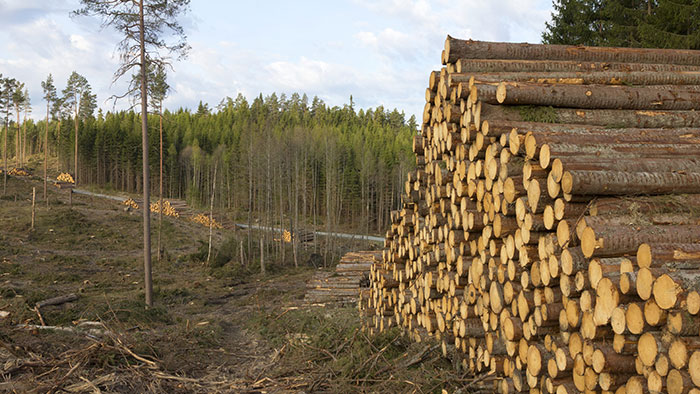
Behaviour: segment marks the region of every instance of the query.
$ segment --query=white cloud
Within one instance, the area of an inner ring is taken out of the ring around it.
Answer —
[[[172,108],[181,106],[195,108],[200,99],[214,106],[224,97],[243,93],[250,97],[260,94],[300,92],[321,97],[330,105],[347,104],[350,94],[362,107],[383,105],[387,108],[399,107],[409,115],[422,113],[423,95],[430,70],[439,68],[440,52],[447,34],[462,38],[513,41],[539,41],[539,35],[549,15],[550,0],[509,0],[493,1],[471,0],[350,0],[337,6],[367,18],[337,19],[332,35],[310,23],[299,27],[303,32],[292,50],[280,45],[280,36],[293,33],[278,27],[282,15],[270,15],[264,26],[258,17],[240,18],[235,15],[225,21],[230,25],[211,24],[211,15],[198,15],[195,10],[203,4],[193,4],[193,13],[184,20],[192,49],[188,60],[174,63],[168,78],[173,90],[165,105]],[[26,82],[36,106],[42,95],[40,83],[49,72],[53,73],[58,89],[62,89],[70,72],[75,70],[86,76],[104,109],[112,109],[112,103],[103,104],[107,97],[121,92],[129,77],[115,86],[111,86],[112,75],[119,62],[114,50],[120,38],[117,32],[99,29],[99,20],[92,18],[68,18],[68,12],[80,6],[79,0],[0,0],[0,69],[5,76],[11,76]],[[334,18],[335,4],[308,10],[311,19]],[[128,107],[128,102],[118,104],[117,108]],[[303,1],[297,7],[307,7]],[[238,31],[232,27],[242,25]]]
[[[93,48],[93,44],[86,40],[86,38],[78,34],[73,34],[71,35],[70,36],[70,40],[72,47],[82,51],[91,51]]]

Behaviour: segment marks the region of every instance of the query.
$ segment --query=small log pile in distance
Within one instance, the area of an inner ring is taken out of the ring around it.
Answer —
[[[382,259],[382,251],[358,251],[346,253],[341,259],[333,272],[323,271],[318,271],[307,284],[307,291],[305,295],[304,302],[311,305],[322,305],[333,304],[342,306],[355,304],[357,301],[358,289],[367,293],[369,289],[369,284],[362,281],[367,281],[371,266]]]
[[[700,132],[700,51],[585,47],[481,42],[447,38],[442,56],[443,68],[430,74],[421,132],[414,137],[417,170],[408,174],[402,210],[393,212],[382,260],[371,267],[371,291],[359,301],[366,330],[377,332],[398,325],[417,341],[430,336],[442,341],[444,352],[454,355],[465,370],[493,376],[494,385],[482,388],[486,392],[576,393],[581,392],[628,393],[700,393]]]

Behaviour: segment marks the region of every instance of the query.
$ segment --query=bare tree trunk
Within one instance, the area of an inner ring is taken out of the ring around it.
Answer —
[[[264,242],[262,236],[260,239],[260,264],[261,274],[265,275],[264,274],[266,273],[264,259]]]
[[[57,158],[56,171],[60,171],[60,141],[61,127],[62,121],[63,120],[59,119],[57,127],[57,138],[56,142],[57,150]]]
[[[35,218],[35,205],[36,193],[36,189],[34,186],[32,189],[32,202],[31,221],[31,229],[34,230]]]
[[[44,149],[44,183],[43,196],[45,201],[48,207],[47,186],[47,172],[48,150],[48,140],[49,120],[50,104],[47,100],[47,109],[46,126],[45,130]]]
[[[144,283],[145,295],[145,301],[147,306],[153,306],[152,291],[151,243],[150,234],[150,200],[148,148],[147,89],[147,82],[145,50],[143,0],[139,0],[139,37],[140,51],[141,73],[141,99],[142,145],[143,189],[143,226],[144,248],[144,267],[145,279]],[[76,169],[77,167],[77,122],[76,124]],[[77,184],[77,170],[76,172],[76,186]]]
[[[252,150],[253,146],[252,139],[252,131],[249,137],[248,162],[248,171],[249,189],[248,212],[248,250],[250,255],[252,248],[252,222],[253,200],[253,179]]]
[[[7,173],[7,145],[8,123],[7,118],[6,116],[5,129],[4,137],[3,156],[4,165],[3,170],[3,195],[6,195]]]
[[[15,166],[20,169],[21,166],[21,160],[20,156],[21,152],[21,141],[20,114],[19,107],[17,104],[15,105],[17,122],[17,127],[15,143]]]
[[[159,125],[160,147],[160,160],[159,183],[159,225],[158,230],[157,253],[157,257],[159,262],[161,261],[162,251],[161,241],[162,237],[162,230],[163,208],[163,126],[162,107],[159,110]]]
[[[26,137],[26,133],[27,109],[25,107],[24,115],[23,128],[22,147],[22,151],[21,164],[23,167],[26,163]]]
[[[79,121],[79,113],[78,108],[76,105],[75,120],[74,125],[75,133],[75,137],[74,160],[75,165],[74,169],[74,182],[77,187],[78,183],[78,143]],[[143,93],[142,96],[143,98]]]
[[[210,218],[209,227],[209,241],[207,259],[207,266],[209,265],[210,261],[212,246],[213,224],[213,211],[214,201],[216,186],[216,177],[218,165],[218,162],[215,162],[214,169],[214,175],[212,187],[210,206],[210,211],[209,220]]]
[[[325,177],[326,211],[326,231],[327,235],[324,256],[324,267],[328,267],[329,250],[331,239],[330,233],[331,229],[331,162],[329,149],[328,140],[326,140],[326,172]]]
[[[294,156],[296,157],[295,164],[295,181],[294,212],[294,226],[292,227],[293,235],[293,247],[294,263],[296,269],[298,266],[298,253],[297,246],[298,248],[299,214],[298,204],[299,196],[299,168],[298,157]]]

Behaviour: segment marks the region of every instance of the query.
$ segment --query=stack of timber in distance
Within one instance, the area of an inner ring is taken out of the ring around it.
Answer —
[[[331,304],[340,306],[355,305],[358,301],[358,293],[363,292],[368,292],[368,278],[371,266],[382,259],[382,251],[358,251],[345,254],[341,259],[333,272],[323,271],[316,272],[313,277],[307,284],[307,290],[304,301],[307,305],[323,306]]]
[[[493,392],[569,393],[588,392],[619,393],[700,393],[700,124],[700,51],[585,47],[482,42],[447,38],[442,56],[444,67],[430,74],[422,127],[414,139],[417,170],[408,174],[402,210],[392,212],[392,226],[387,232],[382,261],[372,266],[370,291],[360,302],[365,329],[374,333],[398,325],[417,341],[429,336],[441,340],[445,354],[454,354],[465,371],[496,376]]]

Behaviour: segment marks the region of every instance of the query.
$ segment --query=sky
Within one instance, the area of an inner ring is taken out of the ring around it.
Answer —
[[[269,0],[265,2],[230,0],[226,1],[192,0],[189,12],[180,19],[191,49],[187,58],[174,63],[167,79],[172,89],[164,105],[173,111],[181,107],[196,109],[200,100],[214,108],[226,96],[234,98],[240,93],[250,99],[258,95],[305,93],[311,98],[317,96],[331,106],[341,106],[349,102],[351,94],[357,108],[398,108],[408,116],[421,114],[430,71],[440,69],[440,55],[446,35],[477,40],[538,43],[546,22],[551,18],[551,0]],[[41,83],[52,72],[58,91],[64,88],[69,75],[74,70],[86,77],[97,97],[98,106],[105,111],[130,107],[127,100],[115,102],[110,97],[124,93],[128,79],[113,82],[113,75],[118,66],[117,44],[121,38],[118,32],[102,26],[96,17],[71,17],[70,12],[80,7],[80,0],[0,0],[0,73],[26,83],[30,93],[34,119],[46,116]]]

